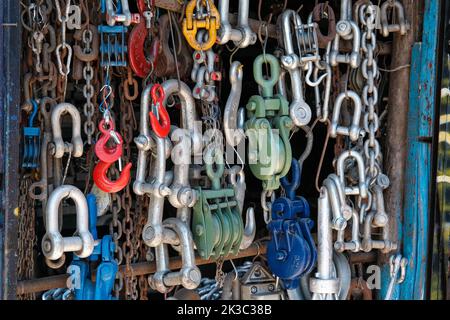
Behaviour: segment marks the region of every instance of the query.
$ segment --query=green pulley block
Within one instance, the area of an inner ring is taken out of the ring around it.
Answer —
[[[277,190],[280,186],[280,178],[286,175],[290,168],[292,157],[292,152],[289,137],[290,132],[293,127],[293,123],[289,116],[289,104],[286,98],[279,94],[275,95],[273,93],[280,74],[280,66],[276,57],[269,54],[259,56],[255,59],[253,68],[255,81],[262,87],[262,96],[256,95],[251,97],[246,105],[248,119],[245,124],[249,140],[248,157],[250,168],[255,177],[262,181],[264,190]],[[262,69],[265,63],[268,63],[270,67],[270,78],[264,78]]]
[[[215,259],[230,254],[237,254],[243,237],[244,227],[242,219],[239,213],[238,206],[233,188],[221,188],[220,184],[220,180],[224,173],[223,153],[210,149],[206,156],[213,156],[216,169],[214,170],[212,161],[206,164],[206,172],[208,177],[211,181],[211,190],[204,190],[198,188],[199,199],[193,209],[192,228],[194,240],[199,254],[202,258],[207,259],[211,258]]]

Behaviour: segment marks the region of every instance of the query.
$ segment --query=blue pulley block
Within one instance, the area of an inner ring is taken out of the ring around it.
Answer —
[[[118,67],[127,67],[127,47],[125,39],[126,37],[127,27],[120,25],[115,26],[99,25],[98,30],[100,34],[100,45],[101,67],[115,66]]]
[[[317,251],[310,231],[313,226],[313,222],[310,218],[310,210],[309,205],[305,198],[299,196],[295,196],[295,192],[300,184],[300,168],[297,161],[293,160],[291,165],[292,177],[292,182],[289,182],[286,177],[281,179],[281,183],[286,192],[287,197],[282,197],[275,200],[272,205],[272,219],[268,226],[271,235],[271,239],[268,244],[267,253],[268,263],[270,268],[274,274],[282,279],[284,284],[287,289],[292,289],[297,288],[301,277],[309,273],[315,265],[317,257]]]
[[[32,126],[38,110],[38,103],[34,100],[30,100],[33,107],[33,111],[29,118],[28,123],[28,127],[24,127],[24,149],[22,167],[25,168],[36,168],[39,166],[40,146],[40,128]]]

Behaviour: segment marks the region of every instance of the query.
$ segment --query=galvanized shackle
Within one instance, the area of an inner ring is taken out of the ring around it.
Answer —
[[[83,258],[90,256],[94,248],[94,240],[92,235],[89,231],[89,217],[87,201],[83,193],[77,187],[70,185],[62,185],[55,189],[51,194],[48,200],[46,211],[46,232],[42,240],[42,249],[45,257],[51,260],[56,260],[60,258],[64,252],[74,252],[78,257]],[[59,222],[58,213],[61,202],[66,198],[70,198],[75,202],[76,208],[76,223],[77,227],[74,236],[70,237],[63,237],[59,230]]]
[[[81,120],[79,112],[75,106],[69,103],[60,103],[52,109],[51,119],[53,139],[53,146],[51,152],[55,158],[62,158],[65,152],[72,152],[72,156],[76,158],[83,156],[83,142],[81,136]],[[62,115],[67,114],[68,112],[72,119],[72,138],[71,143],[64,142],[62,137],[61,126],[60,120]]]
[[[346,150],[341,153],[337,160],[336,164],[337,174],[339,177],[341,182],[344,186],[344,191],[346,195],[358,195],[364,199],[368,197],[368,191],[365,174],[365,168],[364,161],[360,153],[356,151],[352,150]],[[345,183],[345,165],[344,167],[345,161],[350,158],[353,158],[356,162],[358,170],[359,180],[358,186],[346,186]]]
[[[140,124],[140,135],[134,139],[134,141],[139,151],[138,154],[138,161],[137,165],[136,178],[133,184],[133,191],[138,195],[142,195],[146,194],[155,195],[162,198],[166,196],[170,193],[170,189],[164,184],[164,180],[166,168],[166,160],[170,155],[170,140],[166,138],[161,138],[155,135],[152,138],[150,132],[150,127],[148,114],[150,109],[151,99],[151,92],[153,85],[148,85],[143,91],[141,95]],[[147,158],[150,150],[155,149],[156,147],[155,160],[153,163],[153,167],[156,172],[155,181],[150,183],[146,182],[147,168]]]
[[[221,44],[225,44],[230,41],[233,41],[236,47],[243,48],[247,47],[256,43],[257,37],[250,27],[248,22],[249,8],[249,0],[243,0],[239,1],[238,18],[237,28],[235,30],[231,25],[228,18],[229,14],[229,0],[219,0],[219,9],[221,24],[218,34],[217,39],[217,43]]]
[[[340,94],[336,99],[333,111],[332,119],[330,129],[330,137],[336,138],[338,134],[341,135],[349,136],[350,140],[354,142],[358,140],[360,136],[364,134],[364,130],[360,126],[360,121],[362,109],[362,104],[361,99],[357,93],[353,91],[347,91]],[[353,101],[354,107],[352,122],[350,127],[340,126],[339,123],[341,108],[344,101],[350,99]]]
[[[399,0],[391,1],[385,1],[381,6],[380,18],[381,20],[381,32],[384,37],[388,37],[390,33],[395,32],[399,32],[401,36],[405,35],[410,28],[410,24],[406,21],[405,16],[403,4]],[[390,9],[395,13],[397,14],[395,21],[399,22],[396,24],[389,24],[388,19],[388,13],[386,12]]]
[[[351,206],[347,205],[344,191],[344,186],[338,176],[334,174],[331,174],[324,180],[323,185],[327,190],[329,200],[333,217],[332,221],[332,225],[333,229],[338,230],[343,230],[347,227],[347,222],[352,216],[352,211]]]
[[[330,62],[332,66],[336,66],[340,63],[348,64],[354,69],[359,67],[361,58],[359,53],[361,44],[361,34],[360,30],[358,26],[352,19],[351,5],[351,1],[347,0],[343,0],[341,3],[341,14],[340,19],[336,25],[336,36],[333,42],[333,46],[330,55]],[[339,53],[340,43],[341,38],[348,40],[353,40],[352,52],[347,54],[343,53]]]
[[[129,8],[128,0],[120,0],[121,3],[122,13],[118,13],[115,9],[115,5],[113,1],[114,0],[106,0],[106,7],[107,23],[109,26],[113,26],[118,22],[122,22],[124,26],[128,26],[131,24],[132,20],[132,15]]]
[[[240,143],[245,136],[244,131],[238,125],[238,112],[242,89],[243,71],[243,67],[241,63],[235,60],[230,67],[229,75],[231,86],[231,90],[226,103],[223,117],[224,125],[224,131],[226,140],[229,145],[234,147]]]
[[[182,128],[188,130],[192,141],[192,152],[195,156],[202,153],[202,136],[200,130],[196,127],[198,119],[196,112],[195,103],[190,90],[189,86],[185,83],[176,79],[171,79],[166,81],[161,84],[163,89],[165,93],[165,98],[162,105],[167,105],[167,100],[171,95],[175,94],[179,97],[181,105],[181,119],[183,119]]]
[[[361,243],[360,244],[359,225],[359,213],[355,210],[351,210],[353,211],[352,216],[352,225],[351,240],[348,242],[346,242],[344,237],[345,235],[345,230],[338,230],[337,235],[337,239],[334,244],[334,248],[337,252],[341,252],[348,251],[356,252],[360,251]]]

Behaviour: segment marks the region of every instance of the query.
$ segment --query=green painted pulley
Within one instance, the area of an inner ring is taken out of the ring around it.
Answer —
[[[245,124],[246,131],[249,139],[248,154],[249,166],[254,176],[263,182],[263,190],[277,190],[280,186],[280,179],[288,173],[290,168],[292,157],[292,152],[289,138],[290,132],[293,127],[293,123],[289,115],[289,104],[286,98],[279,94],[274,95],[274,87],[279,79],[280,71],[280,66],[278,60],[275,56],[268,54],[257,56],[254,62],[253,71],[255,80],[261,88],[262,96],[255,95],[250,98],[246,106],[248,119]],[[270,67],[270,77],[265,79],[262,69],[266,62]]]
[[[207,151],[206,159],[214,160],[206,162],[206,172],[208,177],[211,181],[211,190],[206,190],[201,188],[197,188],[199,199],[193,208],[192,227],[192,231],[197,250],[200,256],[204,259],[215,259],[232,254],[236,255],[239,251],[239,248],[243,238],[244,226],[242,218],[239,212],[234,189],[231,187],[221,188],[220,180],[224,173],[223,155],[221,151],[211,149]],[[214,169],[213,162],[216,168]]]

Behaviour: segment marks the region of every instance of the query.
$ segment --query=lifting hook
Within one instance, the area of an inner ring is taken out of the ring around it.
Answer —
[[[157,115],[154,114],[153,111],[149,111],[149,114],[151,126],[156,135],[161,138],[165,138],[169,135],[171,125],[170,124],[170,119],[167,111],[163,104],[165,96],[164,90],[160,84],[155,84],[152,88],[150,93],[152,102],[152,106],[157,109]]]
[[[114,120],[113,122],[111,118],[108,124],[105,120],[106,119],[102,119],[99,124],[99,129],[101,133],[101,136],[95,145],[95,152],[97,156],[102,162],[111,163],[117,161],[122,155],[122,148],[123,140],[120,134],[114,131],[115,127]],[[106,144],[112,136],[117,144],[113,147],[107,147]]]

